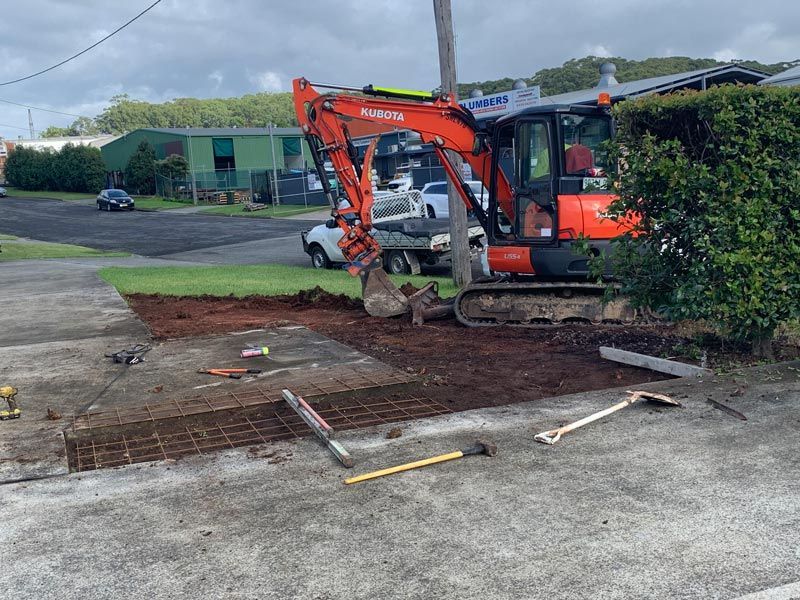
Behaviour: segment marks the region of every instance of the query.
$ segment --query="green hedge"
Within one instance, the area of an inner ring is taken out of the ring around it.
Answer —
[[[751,340],[756,354],[770,354],[770,341],[777,326],[800,316],[800,88],[743,86],[723,86],[703,92],[688,92],[621,103],[615,108],[618,132],[613,150],[622,168],[614,178],[620,196],[609,212],[618,222],[632,213],[638,217],[633,233],[615,240],[616,268],[625,290],[639,304],[660,309],[674,319],[700,319],[715,323],[730,337]]]
[[[6,178],[11,185],[26,190],[42,190],[76,192],[96,193],[104,187],[106,170],[99,149],[87,146],[67,144],[58,153],[51,150],[39,150],[18,146],[9,154],[6,164]]]

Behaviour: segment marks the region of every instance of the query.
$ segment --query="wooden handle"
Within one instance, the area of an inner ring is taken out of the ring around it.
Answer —
[[[348,485],[400,472],[414,469],[451,460],[463,457],[463,453],[460,450],[458,451],[429,458],[384,469],[345,479],[344,483]]]
[[[558,429],[546,431],[538,434],[533,438],[537,441],[551,445],[555,443],[560,439],[562,435],[602,418],[632,404],[640,399],[641,395],[637,392],[633,392],[630,397],[608,408],[595,413]]]

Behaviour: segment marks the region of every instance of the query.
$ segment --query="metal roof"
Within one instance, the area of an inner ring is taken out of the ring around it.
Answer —
[[[501,116],[495,122],[495,126],[501,126],[507,122],[524,115],[549,114],[562,112],[589,115],[593,115],[598,114],[598,109],[596,105],[596,93],[592,98],[592,105],[570,104],[541,104],[537,106],[530,107]]]
[[[736,64],[731,64],[692,71],[638,80],[605,87],[599,87],[540,98],[541,105],[554,104],[578,104],[596,102],[599,92],[608,92],[613,100],[619,100],[656,93],[666,93],[674,90],[701,85],[704,79],[707,86],[731,82],[756,83],[766,78],[768,74]]]
[[[267,127],[256,128],[234,127],[229,128],[142,128],[142,130],[183,136],[201,137],[242,136],[264,136],[269,135],[270,131]],[[298,127],[276,127],[272,129],[273,135],[284,136],[301,136],[302,134]]]
[[[800,65],[799,65],[784,71],[766,78],[758,83],[762,85],[773,85],[778,84],[787,85],[800,84]]]

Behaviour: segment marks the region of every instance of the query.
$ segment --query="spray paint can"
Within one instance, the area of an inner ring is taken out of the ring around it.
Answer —
[[[268,355],[269,351],[268,347],[264,346],[265,347],[254,347],[241,350],[240,354],[241,358],[248,358]]]

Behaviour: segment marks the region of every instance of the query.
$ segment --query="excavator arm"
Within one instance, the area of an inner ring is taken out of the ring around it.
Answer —
[[[437,96],[420,92],[369,87],[362,88],[336,88],[359,92],[364,95],[336,93],[320,93],[304,77],[293,80],[294,104],[300,126],[308,142],[335,220],[344,233],[338,244],[348,262],[347,270],[354,276],[380,267],[380,246],[370,233],[372,228],[371,211],[373,200],[371,169],[377,138],[369,144],[362,165],[348,131],[347,122],[357,119],[412,130],[419,134],[423,142],[432,144],[451,181],[455,182],[461,198],[469,209],[473,210],[485,228],[487,215],[480,203],[447,156],[447,149],[456,152],[466,161],[488,189],[491,164],[491,152],[486,133],[481,131],[473,116],[448,95]],[[496,190],[498,205],[513,222],[512,190],[499,169]],[[323,153],[328,155],[350,206],[340,206],[325,175]],[[319,83],[318,87],[333,88]]]

